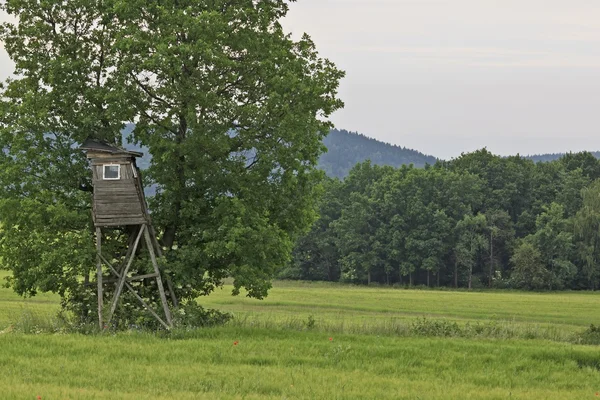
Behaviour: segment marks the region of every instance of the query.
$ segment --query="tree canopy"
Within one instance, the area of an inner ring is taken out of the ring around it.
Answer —
[[[575,289],[596,289],[600,286],[599,241],[600,184],[598,178],[599,161],[589,153],[568,154],[552,163],[536,163],[521,157],[499,157],[483,149],[447,162],[440,162],[422,169],[406,166],[396,168],[373,165],[368,161],[355,166],[344,180],[331,179],[327,184],[325,195],[320,204],[320,218],[309,233],[296,244],[293,260],[280,276],[298,279],[323,279],[362,283],[400,284],[473,288],[488,287],[505,287],[540,290]]]
[[[136,123],[128,140],[146,147],[153,157],[144,177],[146,184],[156,187],[156,195],[150,199],[151,214],[166,252],[165,272],[172,276],[181,298],[190,299],[213,290],[227,276],[233,277],[236,294],[243,287],[251,297],[265,297],[277,267],[287,261],[295,239],[313,221],[315,192],[321,173],[314,168],[323,149],[321,140],[331,128],[328,116],[343,105],[336,93],[343,74],[331,61],[320,57],[307,34],[297,41],[284,32],[279,22],[288,12],[287,0],[192,1],[98,0],[51,1],[9,0],[1,8],[16,20],[2,24],[0,37],[16,66],[14,76],[3,86],[0,116],[0,206],[3,228],[0,238],[0,250],[5,267],[12,270],[12,286],[21,294],[35,294],[37,290],[60,292],[67,302],[80,302],[88,295],[78,281],[94,267],[89,194],[78,190],[90,180],[85,160],[76,147],[89,137],[121,145],[121,130],[129,123]],[[116,256],[123,249],[126,235],[115,233],[110,239]]]

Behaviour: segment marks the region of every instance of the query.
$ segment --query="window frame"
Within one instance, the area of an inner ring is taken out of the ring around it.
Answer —
[[[103,180],[113,181],[122,179],[121,178],[121,165],[119,164],[103,164],[102,167],[102,176]],[[115,178],[107,178],[106,175],[106,167],[117,167],[117,177]]]

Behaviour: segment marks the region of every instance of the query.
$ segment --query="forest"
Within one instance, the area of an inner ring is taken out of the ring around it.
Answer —
[[[600,162],[589,152],[569,153],[552,162],[537,162],[518,156],[500,157],[484,149],[447,161],[439,161],[424,168],[379,166],[367,161],[356,165],[345,179],[326,178],[319,206],[319,217],[308,233],[298,239],[291,261],[279,276],[286,279],[339,281],[359,284],[416,285],[467,288],[513,288],[529,290],[596,290],[600,286]]]

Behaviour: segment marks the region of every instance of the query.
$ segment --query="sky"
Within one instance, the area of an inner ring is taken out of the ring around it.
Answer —
[[[600,150],[600,0],[300,0],[292,5],[283,26],[296,37],[305,31],[313,38],[321,55],[335,62],[348,75],[341,84],[340,95],[347,106],[331,117],[336,127],[359,132],[371,137],[447,159],[484,147],[500,155],[593,150]]]
[[[337,128],[357,131],[371,137],[446,159],[484,147],[497,154],[532,154],[600,149],[600,0],[299,0],[290,6],[290,11],[283,23],[285,29],[298,39],[304,31],[313,38],[321,55],[333,61],[348,74],[340,86],[340,95],[346,106],[331,117]],[[0,44],[0,79],[5,79],[12,71],[11,63]]]

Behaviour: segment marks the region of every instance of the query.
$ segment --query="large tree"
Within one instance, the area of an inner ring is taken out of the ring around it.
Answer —
[[[76,146],[89,136],[121,145],[121,131],[126,123],[136,123],[129,140],[147,146],[153,157],[145,180],[159,189],[150,204],[173,279],[181,297],[190,299],[213,290],[226,275],[234,278],[234,293],[245,287],[251,297],[265,297],[275,270],[288,259],[295,236],[313,220],[315,187],[321,175],[314,167],[323,148],[321,140],[331,127],[327,117],[343,105],[336,93],[343,73],[329,61],[319,57],[312,41],[305,35],[297,42],[284,32],[278,21],[288,13],[288,0],[214,0],[208,1],[170,0],[8,0],[1,7],[17,21],[3,24],[0,37],[17,69],[4,88],[0,116],[0,145],[3,149],[0,170],[0,211],[3,215],[4,234],[0,237],[0,249],[5,265],[13,271],[13,286],[21,293],[33,294],[38,290],[61,292],[67,300],[82,301],[77,276],[86,276],[93,263],[88,194],[76,190],[87,182],[88,171]],[[112,236],[116,253],[125,241],[118,233]]]
[[[582,276],[584,284],[590,289],[595,290],[600,286],[600,186],[600,180],[593,182],[589,187],[582,189],[583,206],[577,213],[574,218],[574,230],[577,241],[579,257],[581,262],[580,272]]]

